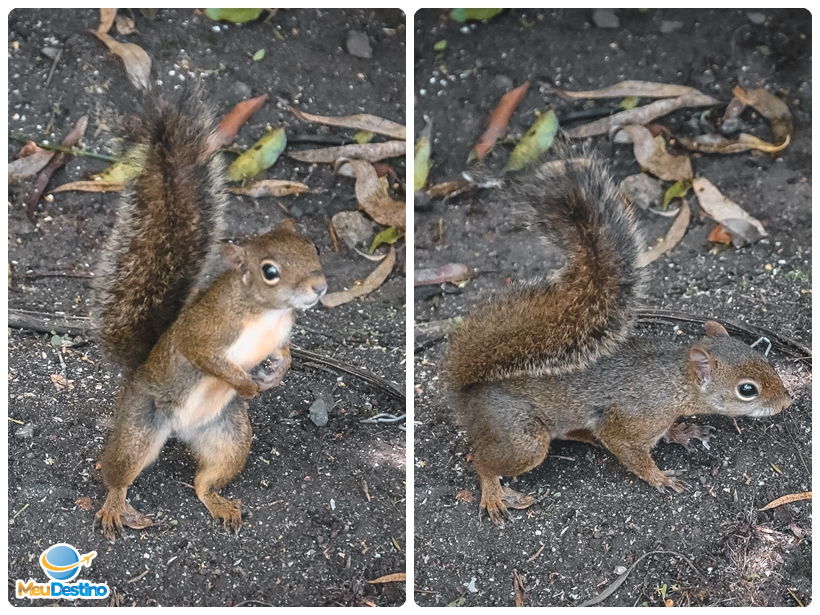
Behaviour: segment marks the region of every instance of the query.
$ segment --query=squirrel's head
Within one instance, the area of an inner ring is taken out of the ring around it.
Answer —
[[[314,306],[326,292],[327,284],[321,269],[318,253],[314,245],[299,234],[291,220],[287,219],[270,232],[255,237],[241,245],[225,244],[222,250],[224,260],[228,267],[239,272],[241,280],[252,300],[258,305],[272,309],[306,309]]]
[[[738,340],[732,339],[724,327],[717,322],[707,321],[704,325],[706,336],[688,349],[688,368],[704,402],[709,406],[712,412],[732,416],[766,417],[779,413],[791,403],[791,398],[778,375],[765,356]]]

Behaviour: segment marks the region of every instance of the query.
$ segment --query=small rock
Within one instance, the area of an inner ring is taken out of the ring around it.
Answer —
[[[619,576],[623,574],[628,570],[625,566],[616,566],[614,570],[614,573]]]
[[[368,59],[372,57],[372,48],[367,34],[360,31],[352,30],[348,32],[347,45],[347,50],[352,56]]]
[[[24,439],[33,437],[34,429],[34,425],[31,423],[29,423],[18,429],[15,433],[16,438]]]
[[[310,419],[316,426],[321,427],[325,426],[328,422],[328,413],[332,403],[332,399],[328,399],[329,396],[320,394],[309,408],[309,415]]]
[[[595,26],[599,28],[618,28],[620,25],[619,20],[613,9],[604,8],[602,9],[594,9],[592,13],[592,19]]]
[[[671,21],[665,20],[661,22],[660,29],[660,33],[670,33],[675,32],[679,30],[684,26],[683,22],[677,21]]]
[[[374,230],[374,224],[367,219],[364,215],[357,211],[343,211],[334,215],[331,220],[332,225],[337,235],[345,244],[348,248],[352,248],[357,245],[368,241],[372,238]]]
[[[505,92],[509,91],[513,86],[513,79],[506,75],[499,74],[495,76],[492,82],[493,87]]]
[[[747,17],[751,23],[757,25],[761,25],[765,23],[766,17],[764,13],[758,12],[748,12]]]
[[[644,210],[658,205],[662,199],[663,193],[661,182],[644,173],[628,176],[621,182],[620,187],[621,192],[636,206]]]
[[[245,100],[251,98],[252,94],[252,90],[250,86],[240,81],[236,81],[234,88],[234,92],[237,99],[241,100]]]
[[[745,131],[746,129],[746,123],[739,118],[729,118],[720,125],[720,133],[727,136]]]
[[[58,56],[59,50],[55,47],[47,46],[40,50],[41,54],[52,60]]]

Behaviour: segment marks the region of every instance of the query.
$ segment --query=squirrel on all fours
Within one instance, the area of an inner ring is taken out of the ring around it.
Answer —
[[[768,417],[781,412],[792,401],[781,380],[764,356],[733,337],[716,321],[706,321],[704,337],[686,348],[660,337],[633,336],[636,308],[644,297],[644,274],[637,264],[642,244],[631,205],[622,202],[608,171],[597,156],[570,162],[565,153],[563,162],[543,166],[530,175],[514,181],[502,199],[517,208],[539,236],[563,249],[567,263],[549,278],[520,284],[480,306],[452,329],[443,372],[455,418],[466,431],[481,489],[480,507],[495,524],[501,523],[509,508],[528,508],[535,499],[501,484],[499,476],[515,477],[543,463],[552,439],[574,440],[603,445],[631,472],[657,489],[682,491],[685,483],[658,468],[650,452],[660,439],[688,447],[691,439],[708,440],[711,427],[674,422],[681,416],[711,413],[732,416]]]
[[[226,197],[223,165],[215,151],[215,118],[197,86],[172,99],[149,94],[138,117],[127,124],[142,171],[127,186],[95,280],[94,322],[107,357],[125,372],[117,399],[111,432],[107,435],[101,460],[102,477],[108,492],[97,517],[104,535],[111,538],[125,526],[140,529],[152,524],[149,518],[126,501],[126,491],[142,470],[156,458],[168,438],[174,437],[188,444],[197,461],[194,490],[212,516],[234,530],[242,524],[241,505],[217,494],[243,468],[251,445],[252,434],[245,400],[281,383],[290,365],[289,341],[295,311],[310,308],[320,300],[327,287],[315,246],[299,234],[290,220],[239,245],[221,244]],[[226,269],[211,282],[208,275],[220,252]],[[254,369],[269,357],[273,370]]]

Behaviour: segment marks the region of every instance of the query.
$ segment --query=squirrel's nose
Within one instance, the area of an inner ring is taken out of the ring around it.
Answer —
[[[327,282],[323,277],[322,279],[315,281],[311,286],[312,289],[317,295],[322,296],[326,293],[327,287]]]

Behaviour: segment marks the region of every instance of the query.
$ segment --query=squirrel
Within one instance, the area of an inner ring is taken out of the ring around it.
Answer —
[[[168,438],[177,437],[190,447],[198,463],[194,483],[196,494],[214,518],[221,519],[226,527],[237,530],[242,522],[240,502],[226,499],[216,493],[240,472],[249,453],[252,435],[245,399],[279,384],[290,366],[289,340],[295,311],[313,307],[328,288],[315,246],[297,233],[291,220],[240,245],[220,244],[226,200],[223,164],[216,155],[215,118],[197,87],[173,101],[156,95],[148,98],[140,116],[126,126],[137,143],[142,170],[124,191],[120,209],[96,276],[93,318],[104,351],[126,374],[116,402],[113,426],[106,439],[100,465],[107,496],[96,517],[106,538],[113,539],[126,526],[140,530],[153,522],[125,500],[128,487],[157,456]],[[227,269],[208,284],[208,266],[221,254]],[[266,358],[271,358],[274,370],[250,372]]]
[[[683,491],[685,483],[658,468],[650,452],[660,439],[689,447],[690,439],[708,440],[712,427],[674,422],[681,416],[711,413],[732,416],[764,417],[777,414],[790,404],[791,398],[766,358],[729,334],[718,322],[706,321],[704,338],[685,348],[659,337],[640,337],[633,335],[636,308],[644,298],[645,277],[637,264],[641,241],[631,204],[622,202],[608,169],[597,156],[570,161],[564,151],[562,160],[541,166],[531,176],[516,181],[505,196],[520,208],[524,218],[540,237],[565,252],[566,264],[549,278],[518,285],[470,313],[450,333],[444,376],[458,423],[465,429],[481,489],[480,507],[496,525],[502,523],[510,508],[523,509],[533,505],[534,498],[502,485],[499,476],[515,477],[543,463],[552,439],[575,440],[605,446],[631,472],[658,490]]]

